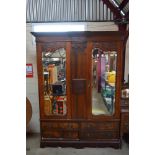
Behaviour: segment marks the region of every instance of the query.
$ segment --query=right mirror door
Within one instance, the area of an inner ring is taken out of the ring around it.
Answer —
[[[92,51],[92,114],[95,115],[113,115],[115,111],[115,95],[116,75],[117,57],[117,52],[115,51],[104,51],[98,48],[94,48]]]

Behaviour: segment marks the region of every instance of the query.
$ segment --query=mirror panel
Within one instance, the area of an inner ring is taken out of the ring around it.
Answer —
[[[94,48],[92,51],[92,114],[95,115],[113,115],[115,111],[115,92],[116,78],[116,74],[117,56],[117,52],[115,51],[104,51],[98,48]]]
[[[44,111],[45,115],[56,115],[61,116],[66,115],[67,111],[66,102],[67,102],[66,89],[66,52],[64,48],[61,48],[54,51],[48,51],[42,52],[42,58],[43,72],[44,90]]]

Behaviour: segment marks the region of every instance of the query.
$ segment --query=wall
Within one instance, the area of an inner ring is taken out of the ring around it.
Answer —
[[[32,63],[33,65],[34,77],[32,78],[27,78],[26,81],[26,95],[29,99],[32,105],[33,115],[32,113],[32,118],[30,122],[29,126],[27,130],[28,132],[32,132],[36,133],[40,132],[39,114],[39,105],[38,88],[38,79],[37,74],[36,57],[36,49],[34,41],[32,36],[30,32],[32,31],[32,26],[31,24],[27,24],[26,27],[26,62],[28,63]],[[89,31],[117,31],[118,29],[116,25],[114,23],[110,22],[103,23],[101,22],[88,22],[90,23],[86,23],[86,30]],[[128,65],[126,62],[126,70],[128,70]],[[127,71],[125,75],[129,74],[127,73]],[[128,55],[127,53],[126,58]]]
[[[32,78],[26,78],[26,95],[30,101],[32,106],[32,112],[33,110],[32,118],[28,127],[27,131],[32,132],[36,132],[36,133],[40,132],[39,121],[39,109],[38,88],[38,80],[37,73],[36,56],[36,49],[34,41],[30,32],[32,31],[32,27],[31,24],[27,24],[26,27],[26,63],[32,63],[33,65],[33,73],[34,77]]]

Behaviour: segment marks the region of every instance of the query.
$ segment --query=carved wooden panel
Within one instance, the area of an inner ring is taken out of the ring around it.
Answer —
[[[103,50],[111,50],[109,51],[113,50],[117,50],[117,46],[116,42],[93,42],[93,48],[99,48]]]
[[[88,67],[87,58],[87,42],[85,41],[81,41],[79,37],[79,41],[72,41],[71,44],[71,51],[70,62],[71,66],[70,70],[71,82],[71,89],[72,98],[71,96],[72,104],[72,118],[85,118],[86,114],[86,105],[85,103],[87,102],[86,93],[86,89],[87,71],[87,65]]]
[[[42,46],[42,52],[53,52],[57,50],[58,49],[62,48],[66,48],[66,42],[53,42],[49,43],[44,43]]]
[[[84,52],[84,51],[87,46],[87,42],[72,42],[72,51],[77,52]]]

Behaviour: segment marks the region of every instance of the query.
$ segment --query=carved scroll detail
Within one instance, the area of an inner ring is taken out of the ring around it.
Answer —
[[[72,50],[75,52],[84,52],[84,51],[87,46],[87,42],[86,41],[84,42],[72,42]]]
[[[66,48],[66,42],[50,42],[52,43],[43,44],[42,49],[43,52],[52,52],[58,49],[62,48]]]
[[[117,50],[117,46],[116,42],[93,42],[93,47],[95,48],[99,48],[103,50]]]

